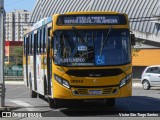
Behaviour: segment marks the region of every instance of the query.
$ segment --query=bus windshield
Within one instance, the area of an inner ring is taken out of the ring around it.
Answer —
[[[101,30],[82,30],[74,29],[72,30],[59,30],[54,32],[54,37],[53,39],[54,43],[53,47],[54,55],[53,53],[54,59],[54,63],[58,65],[65,66],[102,66],[121,65],[126,64],[130,62],[131,62],[131,45],[129,37],[129,30],[127,29],[115,29],[109,30],[111,29]]]

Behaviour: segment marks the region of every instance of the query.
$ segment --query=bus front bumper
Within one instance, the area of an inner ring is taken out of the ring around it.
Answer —
[[[73,87],[70,89],[66,88],[58,83],[56,82],[54,82],[53,87],[54,85],[52,92],[53,93],[52,96],[53,98],[62,99],[97,99],[114,98],[127,97],[132,96],[132,81],[128,82],[127,84],[120,88],[119,86],[111,87],[101,87],[103,88],[95,87],[88,87],[90,88],[84,87]]]

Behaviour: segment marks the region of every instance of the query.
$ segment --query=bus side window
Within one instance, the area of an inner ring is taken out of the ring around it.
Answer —
[[[37,45],[37,54],[39,54],[40,48],[40,30],[38,30],[38,34]]]
[[[44,38],[43,33],[44,35],[44,29],[42,27],[41,32],[41,53],[43,54],[44,53],[43,48],[43,44]]]
[[[35,43],[34,48],[34,54],[38,53],[37,52],[37,33],[34,33],[34,45]]]
[[[24,44],[23,42],[24,48],[24,55],[26,55],[26,36],[24,36]]]
[[[50,32],[51,28],[50,26],[47,30],[47,38],[48,40],[50,36]],[[50,43],[49,42],[49,44],[50,44]],[[48,45],[47,44],[47,46],[48,46]],[[47,49],[48,49],[48,48],[47,47]]]
[[[30,34],[28,38],[29,38],[29,55],[31,55],[32,51],[32,35]]]
[[[43,52],[46,53],[46,28],[44,26],[43,31]]]
[[[32,52],[31,50],[33,56],[34,53],[34,48],[35,50],[34,45],[34,31],[32,34]]]
[[[39,43],[39,53],[41,54],[42,53],[41,48],[42,35],[42,29],[40,29],[40,33],[39,38],[40,36]]]
[[[29,43],[30,49],[30,55],[32,55],[32,35],[31,33],[29,39],[30,37],[30,45]]]
[[[27,35],[26,40],[26,54],[28,57],[29,51],[29,37]]]
[[[48,30],[48,37],[50,37],[50,33],[51,27],[49,27]]]
[[[30,54],[31,44],[30,46],[31,40],[30,42],[31,38],[30,40],[30,33],[28,36],[28,55],[30,55]]]

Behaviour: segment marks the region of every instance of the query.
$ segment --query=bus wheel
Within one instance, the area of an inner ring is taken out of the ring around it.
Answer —
[[[65,107],[70,105],[70,101],[61,99],[58,99],[48,98],[48,100],[50,108],[55,108],[62,107],[66,106]]]
[[[30,89],[30,94],[31,98],[37,98],[37,93],[35,91],[31,90]]]
[[[46,97],[40,94],[38,94],[38,97],[42,99],[43,99],[45,98]]]
[[[115,98],[107,98],[109,99],[105,99],[105,104],[108,106],[115,106]]]
[[[49,98],[48,99],[49,107],[52,108],[57,108],[57,103],[56,105],[55,99]]]

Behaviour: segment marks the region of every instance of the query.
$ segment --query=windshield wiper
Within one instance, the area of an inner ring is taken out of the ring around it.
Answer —
[[[110,33],[112,29],[112,26],[110,26],[109,30],[104,40],[104,43],[102,40],[101,43],[100,56],[101,56],[103,48],[105,45],[106,44],[108,43],[108,38]]]
[[[80,38],[82,44],[86,45],[86,46],[88,45],[84,42],[86,42],[83,38],[79,33],[77,29],[75,28],[77,27],[72,26],[72,29],[76,35]]]

